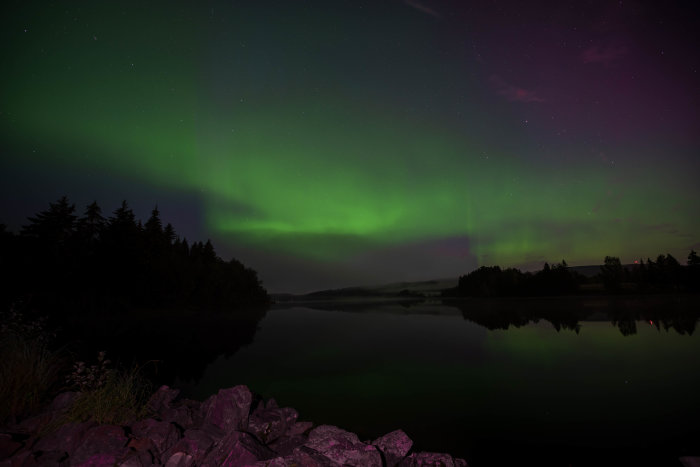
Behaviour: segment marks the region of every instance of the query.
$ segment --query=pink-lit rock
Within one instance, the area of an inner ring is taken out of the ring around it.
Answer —
[[[168,459],[176,453],[181,452],[191,456],[195,464],[199,465],[214,445],[215,439],[203,430],[197,429],[193,429],[184,431],[184,437],[167,450],[161,455],[162,459]]]
[[[163,385],[152,395],[147,403],[148,408],[159,414],[162,410],[170,408],[174,399],[179,395],[180,391],[177,389],[173,389],[166,385]]]
[[[298,412],[291,408],[280,408],[274,400],[256,400],[256,409],[250,413],[253,396],[247,387],[241,386],[222,390],[202,403],[185,399],[176,400],[179,391],[163,385],[147,402],[155,417],[134,422],[128,427],[107,425],[97,426],[94,422],[66,424],[39,438],[36,431],[59,413],[64,412],[75,398],[75,392],[57,396],[46,411],[20,423],[0,435],[0,457],[0,467],[24,467],[46,465],[144,467],[154,465],[165,465],[169,467],[220,466],[293,467],[324,467],[355,466],[372,467],[397,466],[411,467],[440,465],[446,467],[466,467],[466,461],[443,454],[421,452],[408,455],[413,442],[402,430],[396,430],[370,442],[361,442],[356,434],[331,425],[323,425],[313,428],[312,422],[297,422]]]
[[[266,460],[274,457],[275,453],[260,443],[256,438],[249,434],[244,432],[235,431],[228,434],[218,442],[206,457],[202,464],[203,466],[218,467],[235,467],[253,464],[260,460]]]
[[[201,412],[204,416],[204,422],[213,424],[226,432],[247,429],[252,397],[250,390],[246,386],[240,385],[232,388],[219,390],[217,394],[210,397],[201,405]]]
[[[165,467],[190,467],[194,466],[194,458],[190,455],[183,452],[177,452],[172,455],[165,463]]]
[[[395,430],[373,441],[372,444],[378,447],[379,449],[384,455],[387,467],[392,467],[396,465],[405,457],[406,457],[413,444],[412,440],[401,430]]]
[[[62,449],[72,456],[82,441],[87,431],[96,426],[95,422],[84,422],[82,423],[69,423],[60,427],[55,431],[48,434],[37,441],[32,448],[33,451],[52,451]]]
[[[448,454],[440,453],[421,452],[419,453],[414,453],[402,460],[398,465],[401,467],[419,467],[430,466],[453,467],[467,467],[467,463],[462,459],[455,459]]]
[[[300,446],[305,444],[307,441],[307,437],[299,435],[293,436],[284,436],[267,445],[271,449],[280,456],[284,456],[292,454],[295,449]]]
[[[312,430],[309,434],[309,438],[307,442],[304,446],[318,452],[335,463],[342,465],[346,464],[371,467],[371,466],[382,467],[382,463],[381,456],[377,448],[374,446],[361,443],[356,434],[346,431],[334,426],[326,425],[322,425]]]
[[[170,423],[163,421],[159,421],[149,418],[137,422],[131,425],[131,434],[137,438],[150,440],[157,453],[162,453],[176,443],[180,437],[177,429]]]
[[[8,434],[0,434],[0,460],[2,460],[10,457],[23,447],[23,443],[13,440],[12,436]]]
[[[265,444],[275,441],[287,432],[289,428],[293,427],[299,414],[293,408],[278,408],[274,407],[270,408],[258,409],[251,414],[248,425],[248,431],[252,433]]]
[[[103,425],[94,427],[88,430],[74,453],[70,457],[70,465],[83,467],[94,466],[112,465],[118,461],[124,458],[129,454],[129,450],[126,446],[128,440],[122,427],[110,425]]]

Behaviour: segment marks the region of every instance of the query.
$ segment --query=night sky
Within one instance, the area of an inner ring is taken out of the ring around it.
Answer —
[[[0,220],[16,232],[30,216],[65,194],[82,209],[95,198],[109,215],[125,198],[144,222],[157,203],[163,219],[191,241],[210,238],[223,258],[234,256],[256,270],[271,292],[302,292],[331,287],[452,277],[486,264],[530,269],[565,259],[570,265],[601,264],[605,255],[620,256],[623,262],[670,253],[683,264],[690,249],[700,250],[700,62],[694,33],[700,22],[690,7],[678,2],[592,1],[564,2],[409,0],[230,1],[226,2],[120,1],[85,2],[4,2],[1,10],[0,91]]]

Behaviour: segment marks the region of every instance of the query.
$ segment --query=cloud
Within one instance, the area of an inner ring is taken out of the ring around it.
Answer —
[[[627,53],[627,48],[624,46],[610,46],[606,47],[592,46],[581,53],[581,58],[584,63],[598,63],[609,64],[623,56]]]
[[[508,83],[498,76],[495,75],[491,77],[491,83],[495,86],[497,93],[503,96],[510,101],[527,103],[538,102],[544,102],[544,99],[536,95],[535,92],[518,87]]]
[[[424,13],[435,17],[441,20],[442,16],[438,12],[420,2],[416,0],[404,0],[405,4],[409,5],[415,9]]]

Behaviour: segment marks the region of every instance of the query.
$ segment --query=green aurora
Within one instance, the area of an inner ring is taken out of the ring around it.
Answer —
[[[342,1],[343,14],[317,6],[313,12],[277,5],[279,16],[268,17],[255,5],[202,7],[117,4],[35,8],[16,3],[12,15],[3,15],[2,84],[0,126],[6,180],[17,166],[48,172],[72,166],[96,175],[150,185],[166,193],[191,193],[200,203],[204,231],[245,258],[253,250],[319,264],[344,265],[356,257],[387,249],[462,239],[469,252],[446,268],[444,275],[463,273],[479,265],[526,266],[565,259],[571,264],[596,264],[608,253],[627,261],[668,252],[682,260],[699,239],[696,139],[679,139],[650,127],[633,138],[610,126],[604,143],[590,143],[598,117],[581,112],[579,130],[566,137],[553,136],[560,129],[546,118],[560,102],[510,102],[493,90],[481,63],[438,58],[431,47],[441,40],[436,22],[399,2],[377,7],[378,18],[367,20]],[[362,22],[375,42],[385,13],[396,17],[383,33],[407,42],[400,50],[380,42],[372,52],[367,38],[350,45],[343,34],[358,34]],[[395,279],[428,279],[415,271]],[[393,68],[381,64],[394,51]],[[327,25],[343,16],[335,31]],[[71,196],[71,180],[65,179],[65,191]]]

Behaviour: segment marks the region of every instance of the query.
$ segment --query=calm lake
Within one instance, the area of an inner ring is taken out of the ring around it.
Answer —
[[[443,451],[467,459],[471,466],[500,464],[508,461],[560,465],[604,464],[612,460],[675,466],[679,455],[700,455],[700,338],[695,330],[698,314],[690,298],[657,297],[614,299],[603,298],[466,301],[451,304],[333,303],[273,307],[260,322],[252,342],[228,357],[220,356],[210,363],[197,381],[178,380],[173,384],[189,397],[202,400],[219,389],[246,383],[253,391],[299,410],[301,420],[336,425],[370,439],[401,427],[414,441],[414,450]]]

